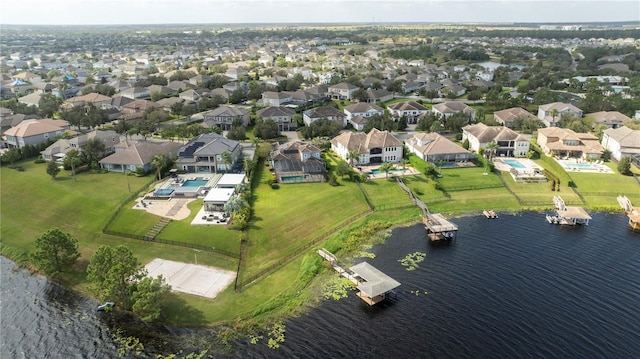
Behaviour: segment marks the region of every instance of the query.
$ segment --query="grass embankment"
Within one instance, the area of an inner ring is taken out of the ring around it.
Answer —
[[[175,325],[208,325],[264,315],[290,314],[306,302],[318,299],[317,286],[303,290],[309,281],[300,279],[310,257],[319,262],[312,249],[323,245],[337,251],[351,230],[375,221],[390,224],[407,223],[420,220],[420,212],[392,179],[371,180],[361,185],[377,211],[346,224],[369,210],[360,189],[348,179],[339,179],[340,186],[332,187],[326,183],[281,185],[279,189],[273,189],[265,183],[270,176],[269,171],[261,167],[260,183],[254,190],[254,218],[247,233],[246,252],[240,279],[249,278],[269,268],[277,268],[239,293],[231,285],[214,300],[176,293],[170,295],[165,311],[169,322]],[[2,253],[15,260],[26,258],[26,253],[32,249],[36,238],[51,227],[59,227],[79,240],[82,257],[72,269],[58,275],[55,279],[85,293],[85,270],[91,256],[99,245],[126,244],[143,263],[158,258],[202,264],[236,270],[238,263],[237,259],[207,252],[198,252],[187,248],[105,235],[101,230],[116,208],[129,197],[126,179],[120,174],[79,174],[76,182],[65,173],[53,181],[45,172],[46,165],[23,161],[24,173],[3,167],[0,173],[2,216]],[[515,196],[502,184],[499,175],[492,173],[485,175],[483,167],[460,169],[442,169],[442,178],[433,179],[420,175],[404,177],[404,182],[433,211],[449,215],[476,212],[488,208],[499,210],[522,210],[516,197],[549,208],[553,194],[561,194],[569,202],[580,198],[567,187],[571,179],[589,206],[615,205],[616,194],[627,194],[634,203],[640,203],[638,185],[633,178],[617,175],[578,173],[568,175],[559,192],[552,192],[548,184],[514,184],[508,175],[502,177]],[[171,222],[158,237],[165,239],[211,246],[239,254],[241,233],[222,226],[190,226],[202,201],[194,201],[189,206],[192,214],[185,220]],[[129,202],[113,224],[112,229],[143,235],[160,217],[131,208],[134,204]],[[132,189],[146,186],[150,178],[128,177]],[[311,248],[299,251],[309,244],[325,237],[330,239]],[[423,172],[423,168],[417,163],[413,166]]]

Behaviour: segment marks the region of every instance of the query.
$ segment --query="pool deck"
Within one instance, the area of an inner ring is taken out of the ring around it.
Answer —
[[[415,175],[421,174],[414,167],[406,166],[403,171],[402,166],[398,164],[394,164],[395,168],[394,172],[389,172],[387,175],[383,172],[377,174],[373,174],[369,173],[369,178],[372,179],[389,178],[394,176]],[[368,166],[362,165],[364,166],[356,166],[354,169],[360,174],[366,173],[371,171],[380,167],[380,165],[372,165]]]
[[[576,172],[595,173],[599,173],[612,174],[615,172],[609,168],[604,162],[598,161],[594,161],[590,162],[583,159],[579,159],[575,158],[567,159],[553,158],[568,172]],[[587,167],[577,167],[574,165],[583,166],[589,166]]]

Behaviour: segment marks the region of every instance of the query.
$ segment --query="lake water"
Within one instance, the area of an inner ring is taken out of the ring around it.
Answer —
[[[338,301],[328,300],[304,315],[286,322],[286,340],[277,351],[268,349],[264,343],[256,345],[241,342],[235,352],[215,356],[225,358],[372,358],[640,358],[640,233],[631,232],[624,214],[592,213],[593,219],[586,227],[567,227],[548,224],[543,213],[525,213],[520,215],[501,214],[499,219],[489,220],[482,216],[453,219],[460,228],[457,239],[450,244],[433,246],[427,243],[424,228],[419,225],[395,229],[385,243],[373,248],[376,258],[367,261],[402,283],[393,297],[371,308],[352,293],[345,299]],[[115,344],[109,339],[114,325],[94,312],[95,301],[77,297],[39,277],[12,270],[10,262],[2,259],[2,286],[0,306],[2,313],[2,338],[0,358],[33,358],[48,353],[51,358],[86,357],[114,357]],[[408,271],[397,261],[416,251],[427,253],[416,271]]]
[[[484,68],[485,68],[489,69],[493,71],[498,67],[502,66],[513,67],[521,70],[527,66],[520,64],[502,64],[497,62],[489,61],[484,61],[486,62],[474,63],[476,64]]]

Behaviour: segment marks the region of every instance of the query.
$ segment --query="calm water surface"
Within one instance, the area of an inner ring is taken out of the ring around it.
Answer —
[[[367,261],[402,283],[394,297],[371,308],[353,294],[340,301],[325,301],[320,307],[286,323],[286,340],[278,350],[270,350],[264,345],[239,344],[236,353],[215,356],[237,358],[289,357],[304,358],[407,358],[640,358],[640,234],[629,230],[624,215],[595,213],[589,226],[571,228],[547,224],[541,213],[525,213],[521,215],[502,215],[498,220],[488,220],[481,216],[454,219],[460,228],[458,239],[449,245],[431,246],[426,241],[424,228],[420,225],[396,229],[386,243],[373,248],[376,258]],[[2,338],[0,358],[117,358],[116,346],[110,338],[114,325],[96,313],[94,301],[78,297],[39,277],[12,270],[10,262],[2,259],[2,281],[0,301]],[[427,253],[425,258],[416,271],[408,271],[397,261],[416,251]]]

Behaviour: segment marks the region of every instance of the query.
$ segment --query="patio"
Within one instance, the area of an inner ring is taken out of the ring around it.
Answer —
[[[590,161],[585,160],[580,158],[571,158],[567,159],[557,158],[553,158],[568,172],[576,172],[597,173],[601,173],[612,174],[615,172],[609,168],[602,160]]]

